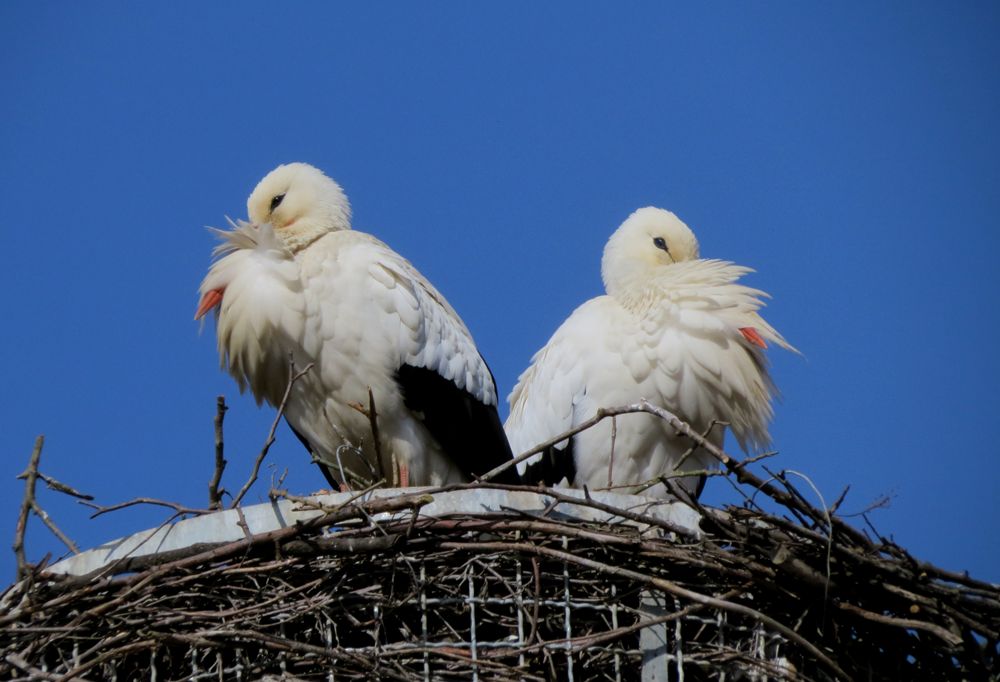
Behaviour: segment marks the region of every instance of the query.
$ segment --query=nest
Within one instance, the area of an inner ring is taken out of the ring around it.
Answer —
[[[1000,679],[1000,587],[920,561],[869,526],[861,531],[836,515],[844,494],[830,507],[812,505],[783,472],[769,471],[757,458],[735,461],[670,413],[646,403],[603,410],[578,430],[613,415],[640,410],[658,415],[717,459],[721,470],[701,473],[724,476],[743,497],[743,504],[719,510],[703,506],[664,477],[680,501],[665,502],[632,495],[477,483],[426,490],[385,489],[381,480],[359,492],[300,498],[271,487],[271,504],[240,507],[271,444],[281,407],[249,479],[223,512],[222,398],[216,415],[216,469],[209,486],[210,511],[142,498],[108,508],[92,505],[86,496],[40,472],[41,436],[24,475],[26,486],[14,544],[19,579],[0,596],[0,677],[35,680],[106,679],[453,679],[537,680],[566,679],[809,680]],[[37,480],[106,512],[138,503],[163,504],[189,518],[81,554],[34,498]],[[32,511],[78,555],[53,566],[28,564],[24,555],[24,531]]]
[[[242,514],[244,538],[119,559],[85,576],[69,576],[36,568],[8,590],[3,598],[0,676],[33,679],[113,678],[202,679],[449,679],[638,679],[652,669],[682,673],[689,679],[985,679],[997,674],[1000,588],[925,565],[885,540],[873,541],[828,513],[810,521],[749,508],[707,509],[689,500],[690,524],[674,507],[630,496],[589,495],[573,491],[471,485],[417,492],[381,490],[376,494],[283,500],[303,515],[288,526],[254,533]],[[500,504],[474,504],[481,512],[426,513],[435,500],[457,495],[479,501],[502,494]],[[525,509],[505,508],[503,500],[515,500]]]

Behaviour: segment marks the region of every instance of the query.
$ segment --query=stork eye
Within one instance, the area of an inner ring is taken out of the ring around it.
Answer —
[[[281,203],[285,196],[285,194],[283,193],[273,197],[270,204],[270,211],[273,212]]]
[[[657,237],[653,239],[653,241],[655,247],[663,250],[669,253],[669,250],[665,241],[662,237]]]

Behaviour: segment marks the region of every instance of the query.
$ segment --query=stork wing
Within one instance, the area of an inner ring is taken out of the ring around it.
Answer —
[[[590,301],[579,307],[560,327],[545,346],[533,356],[531,365],[522,375],[508,399],[511,409],[505,428],[515,454],[521,454],[562,433],[594,415],[596,408],[612,406],[596,403],[590,387],[593,383],[602,384],[607,377],[609,365],[621,363],[608,356],[607,347],[600,341],[609,333],[602,312],[607,302],[607,296]],[[575,437],[571,437],[528,459],[521,472],[526,481],[557,485],[564,479],[573,485],[577,472]]]
[[[377,303],[388,314],[385,329],[390,335],[395,331],[398,351],[395,379],[402,393],[406,408],[421,421],[456,466],[469,477],[478,476],[511,459],[512,455],[497,412],[497,396],[494,378],[475,345],[470,333],[455,311],[438,291],[407,261],[379,241],[371,237],[371,244],[380,252],[369,264],[370,279],[373,283],[373,305]],[[512,467],[494,479],[498,482],[518,483],[518,475]]]

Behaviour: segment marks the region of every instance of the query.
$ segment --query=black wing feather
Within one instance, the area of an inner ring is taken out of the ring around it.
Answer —
[[[422,416],[422,422],[447,455],[468,478],[479,476],[512,459],[512,453],[495,406],[486,405],[471,394],[431,369],[404,364],[397,370],[395,378],[402,392],[405,406],[412,412]],[[516,468],[512,466],[492,479],[496,483],[513,484],[521,483]]]
[[[567,445],[561,448],[551,446],[542,451],[541,456],[538,460],[526,466],[522,477],[525,483],[536,485],[556,486],[565,478],[570,486],[574,484],[577,475],[574,453],[574,439],[570,438]]]

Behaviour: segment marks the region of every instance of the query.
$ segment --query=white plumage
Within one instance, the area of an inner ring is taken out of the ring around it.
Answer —
[[[391,478],[394,457],[404,485],[432,485],[464,481],[511,458],[497,412],[497,395],[493,377],[475,346],[468,329],[445,299],[410,263],[373,236],[351,230],[349,202],[339,186],[317,169],[301,162],[279,166],[260,181],[248,200],[249,223],[233,224],[232,231],[217,231],[223,242],[215,251],[217,258],[200,286],[201,300],[195,319],[216,308],[219,359],[243,390],[249,388],[257,399],[278,406],[289,381],[289,356],[299,370],[313,362],[313,368],[294,384],[284,412],[288,423],[318,461],[332,484],[354,476],[370,480],[377,471]],[[369,407],[369,388],[375,400],[382,462],[376,462],[371,423],[356,407]],[[506,480],[517,480],[512,469]]]
[[[741,447],[757,449],[769,445],[768,423],[773,415],[771,401],[777,391],[769,375],[763,350],[767,341],[794,350],[757,312],[766,294],[735,282],[751,269],[718,260],[700,260],[695,235],[673,213],[649,206],[633,213],[609,239],[602,260],[602,274],[607,293],[580,305],[535,356],[509,397],[511,412],[505,426],[514,453],[526,451],[593,417],[599,408],[621,406],[645,398],[669,410],[704,434],[716,419],[728,423]],[[617,416],[611,481],[612,425],[610,418],[520,465],[527,482],[559,483],[563,479],[577,487],[637,486],[674,472],[692,443],[654,415],[640,413]],[[694,450],[681,465],[681,471],[694,471],[715,465],[713,458],[702,450]],[[700,492],[700,479],[692,476],[678,479],[690,493]],[[710,441],[721,446],[725,428],[717,425],[707,434]],[[657,483],[644,494],[669,497],[665,486]]]

